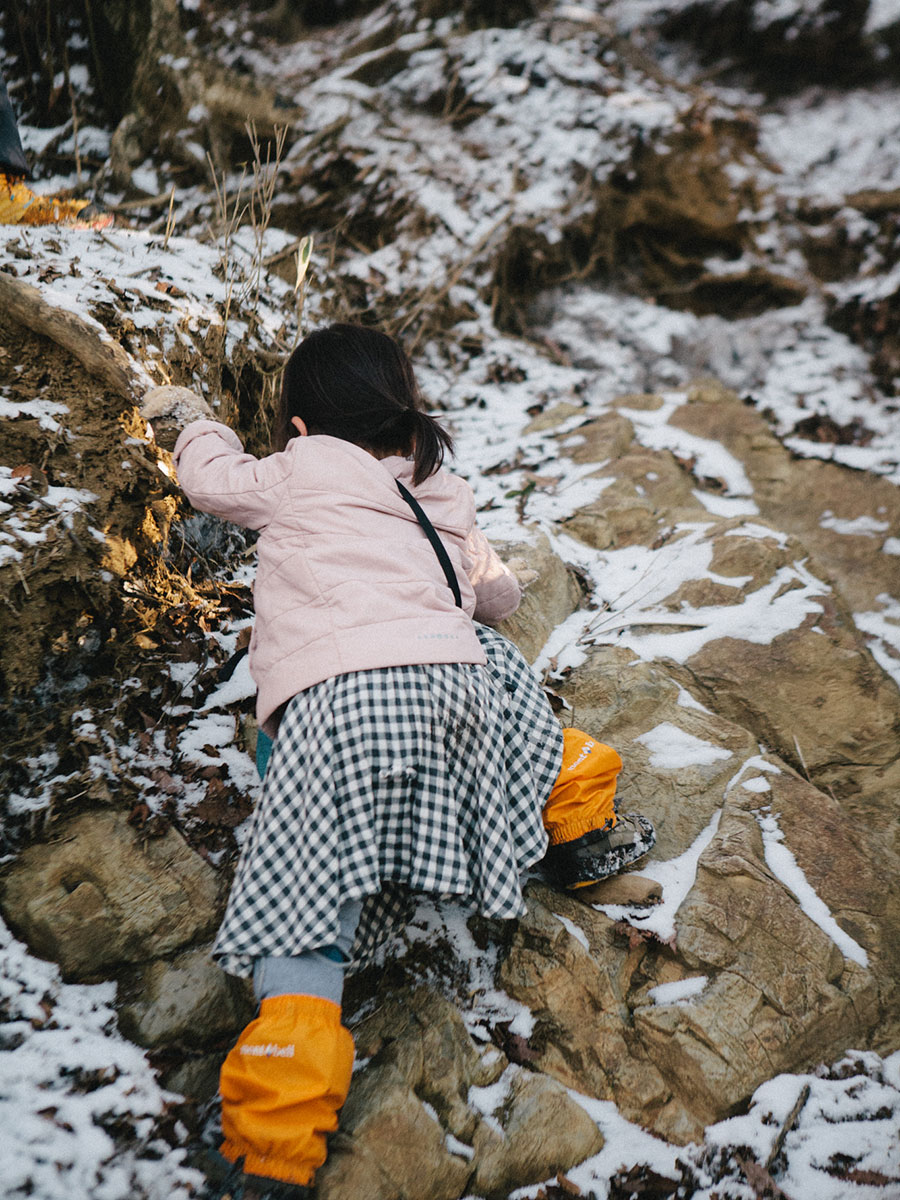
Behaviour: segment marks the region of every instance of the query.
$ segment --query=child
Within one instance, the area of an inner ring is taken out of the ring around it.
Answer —
[[[339,1017],[344,972],[364,960],[416,892],[468,897],[485,916],[514,918],[525,912],[519,873],[545,856],[545,824],[568,857],[556,863],[566,883],[591,882],[651,849],[653,828],[641,818],[616,818],[612,804],[619,757],[578,731],[566,740],[531,670],[512,645],[484,624],[507,617],[519,605],[520,589],[477,526],[470,487],[440,467],[451,438],[424,409],[408,358],[391,338],[370,328],[339,324],[310,334],[286,365],[273,454],[260,460],[244,453],[238,437],[184,389],[155,389],[143,410],[149,420],[191,421],[173,450],[181,484],[193,505],[260,531],[250,668],[258,688],[257,711],[262,732],[276,740],[213,953],[224,970],[252,976],[260,1010],[222,1066],[223,1153],[245,1171],[245,1195],[302,1195],[326,1156],[325,1140],[349,1087],[354,1045]],[[549,799],[565,759],[557,806]],[[594,777],[585,801],[584,772]]]

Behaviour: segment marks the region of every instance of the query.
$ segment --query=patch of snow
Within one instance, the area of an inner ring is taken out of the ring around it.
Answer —
[[[633,740],[646,746],[650,756],[649,761],[651,766],[668,770],[681,770],[694,765],[708,765],[720,760],[732,758],[732,752],[695,736],[669,722],[663,722]]]
[[[763,837],[765,860],[771,871],[796,898],[803,911],[834,943],[845,957],[864,967],[868,967],[868,953],[855,940],[840,927],[831,915],[830,911],[811,886],[792,853],[784,843],[784,835],[778,825],[776,817],[767,810],[761,810],[756,816]]]
[[[654,410],[619,408],[619,413],[632,421],[638,441],[649,448],[669,450],[681,458],[692,462],[692,472],[698,476],[722,480],[728,493],[733,496],[751,496],[753,491],[742,464],[719,442],[692,434],[668,423],[670,418],[687,400],[687,395],[682,393],[665,393],[662,406]]]
[[[570,919],[554,911],[553,915],[562,924],[569,934],[577,940],[586,950],[590,950],[588,939],[582,928]]]
[[[249,668],[249,656],[245,655],[237,664],[230,678],[221,683],[207,698],[202,705],[200,711],[207,711],[211,709],[223,708],[255,696],[257,689]]]
[[[808,616],[824,611],[816,598],[827,595],[830,589],[812,575],[803,561],[780,567],[769,581],[746,595],[740,604],[694,607],[684,603],[678,613],[654,606],[688,580],[710,576],[708,569],[713,553],[711,542],[704,540],[705,527],[683,527],[683,536],[649,553],[642,546],[602,552],[603,571],[598,573],[597,597],[610,607],[593,620],[586,635],[593,643],[613,643],[629,648],[644,660],[668,657],[683,663],[710,642],[723,638],[736,638],[758,644],[770,644],[777,637],[801,626]],[[661,632],[646,632],[656,626]]]
[[[115,983],[88,985],[63,984],[57,966],[32,957],[0,922],[0,993],[5,1015],[0,1029],[3,1087],[0,1096],[0,1120],[4,1129],[3,1186],[6,1198],[33,1197],[37,1200],[65,1200],[88,1196],[112,1200],[128,1200],[137,1194],[150,1200],[189,1200],[204,1181],[200,1173],[185,1166],[185,1150],[164,1140],[157,1131],[167,1117],[167,1106],[178,1097],[161,1089],[142,1050],[122,1038],[116,1030]],[[187,1131],[179,1126],[182,1141],[187,1142]]]
[[[736,497],[729,497],[694,489],[692,493],[708,512],[714,515],[727,518],[735,516],[754,515],[759,515],[759,509],[753,500]]]
[[[688,1003],[696,996],[702,993],[708,984],[708,976],[702,975],[655,986],[650,989],[647,994],[655,1005],[667,1005]]]
[[[871,34],[900,23],[900,0],[869,0],[868,12],[864,29],[864,33]]]
[[[609,1181],[621,1168],[635,1164],[645,1164],[658,1174],[677,1180],[679,1173],[676,1162],[683,1150],[652,1135],[637,1125],[626,1120],[612,1102],[593,1099],[571,1089],[567,1089],[568,1094],[597,1124],[604,1137],[604,1146],[602,1150],[576,1167],[566,1170],[565,1175],[586,1196],[596,1196],[605,1200],[609,1193]],[[526,1200],[539,1194],[539,1187],[520,1189],[512,1193],[510,1200]]]
[[[766,1162],[777,1135],[807,1087],[810,1091],[784,1144],[785,1168],[778,1174],[778,1183],[787,1195],[803,1200],[886,1200],[896,1195],[895,1179],[900,1178],[900,1141],[896,1133],[900,1110],[900,1082],[897,1078],[900,1054],[881,1059],[876,1053],[852,1051],[830,1070],[806,1075],[779,1075],[760,1086],[753,1096],[748,1114],[721,1121],[705,1130],[706,1145],[713,1147],[747,1146],[757,1161]],[[870,1171],[886,1180],[884,1185],[851,1182],[840,1176],[849,1169],[861,1173]],[[709,1200],[716,1188],[711,1186],[694,1195]],[[832,1173],[834,1167],[843,1168],[840,1174]]]
[[[470,1161],[474,1156],[474,1147],[462,1142],[449,1132],[445,1134],[444,1143],[449,1152]]]
[[[771,791],[771,785],[765,777],[761,776],[757,776],[741,783],[742,788],[752,793],[758,794]]]
[[[615,921],[623,920],[655,935],[663,942],[673,942],[676,936],[675,920],[678,910],[693,886],[700,857],[715,837],[721,818],[721,809],[716,811],[707,825],[687,850],[675,858],[663,861],[654,861],[646,868],[629,873],[633,876],[651,878],[662,886],[663,892],[662,902],[651,909],[634,909],[627,906],[592,905]]]
[[[467,1104],[481,1114],[484,1120],[495,1132],[505,1137],[502,1127],[494,1114],[503,1107],[507,1099],[515,1077],[522,1070],[517,1064],[510,1064],[496,1082],[484,1087],[470,1086],[467,1096]]]
[[[887,593],[881,593],[875,598],[882,606],[880,610],[853,614],[853,620],[858,629],[868,635],[867,643],[871,652],[880,666],[900,686],[900,600]]]
[[[819,523],[821,528],[830,529],[842,535],[874,537],[887,531],[890,527],[889,522],[880,521],[866,514],[853,519],[836,518],[830,510],[826,510],[822,515]]]
[[[711,715],[710,710],[703,705],[698,701],[684,688],[679,685],[679,693],[677,703],[679,707],[683,707],[700,711]]]

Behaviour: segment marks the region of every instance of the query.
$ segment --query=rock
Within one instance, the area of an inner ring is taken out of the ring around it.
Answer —
[[[572,895],[583,903],[594,905],[622,905],[632,907],[653,906],[662,900],[662,886],[654,880],[626,873],[608,878],[594,884],[573,890]]]
[[[517,644],[528,661],[535,660],[553,629],[579,607],[582,599],[582,591],[574,574],[552,549],[546,535],[537,533],[527,542],[498,544],[496,548],[503,559],[514,572],[523,588],[523,594],[519,609],[511,616],[497,626],[498,630]]]
[[[594,546],[617,548],[637,542],[650,546],[704,545],[707,561],[649,606],[637,595],[613,599],[610,613],[597,615],[593,627],[599,639],[634,646],[645,658],[672,658],[686,668],[678,677],[707,704],[753,733],[817,782],[853,798],[854,812],[869,812],[859,793],[886,798],[900,781],[900,693],[867,648],[844,599],[844,588],[862,624],[888,618],[896,585],[896,556],[881,553],[883,539],[900,535],[900,501],[893,486],[821,461],[795,463],[755,412],[717,384],[696,385],[668,417],[668,424],[710,444],[721,442],[743,468],[761,517],[716,519],[694,498],[696,461],[678,463],[668,452],[643,450],[642,478],[666,473],[666,490],[654,495],[637,479],[632,448],[608,462],[612,448],[623,445],[622,417],[630,412],[634,429],[640,425],[640,413],[659,411],[659,397],[624,397],[617,403],[618,415],[582,425],[583,442],[574,452],[582,462],[599,459],[615,482],[594,503],[567,522],[567,530]],[[691,628],[702,630],[713,612],[735,605],[735,616],[718,637],[701,637],[693,650]],[[565,690],[570,703],[583,703],[578,672]],[[660,617],[660,609],[685,617],[684,624]],[[877,536],[871,536],[869,516],[875,503]],[[799,605],[789,598],[791,591],[806,593]],[[747,632],[738,607],[746,604]],[[795,530],[802,542],[782,529]]]
[[[836,586],[854,613],[878,608],[878,595],[895,590],[899,565],[881,549],[887,539],[900,537],[900,495],[896,486],[871,474],[850,470],[835,463],[814,459],[798,459],[776,438],[761,415],[729,390],[712,381],[691,388],[687,404],[678,407],[669,420],[672,425],[696,436],[717,440],[742,463],[753,489],[753,498],[764,518],[776,528],[791,533],[811,552],[826,581]]]
[[[341,1115],[340,1133],[316,1181],[319,1200],[420,1200],[454,1200],[470,1191],[488,1197],[506,1197],[514,1187],[539,1181],[572,1166],[599,1150],[603,1142],[596,1125],[556,1081],[533,1074],[508,1060],[493,1046],[480,1053],[468,1033],[458,1008],[436,993],[422,988],[387,1001],[354,1030],[358,1058],[366,1062],[356,1073],[350,1095]],[[493,1113],[481,1111],[489,1101],[471,1090],[499,1084]]]
[[[599,1152],[603,1145],[603,1138],[596,1125],[582,1108],[571,1100],[562,1086],[548,1077],[530,1073],[512,1064],[508,1069],[511,1079],[509,1090],[502,1104],[502,1134],[486,1121],[481,1123],[473,1139],[475,1175],[469,1187],[479,1196],[505,1198],[515,1188],[553,1176]]]
[[[255,1005],[251,988],[220,970],[209,956],[209,946],[187,950],[170,960],[157,960],[120,981],[119,1002],[119,1026],[124,1035],[141,1045],[152,1048],[176,1042],[186,1042],[193,1048],[216,1038],[238,1032],[252,1017]]]
[[[664,944],[643,927],[640,913],[621,926],[571,896],[531,885],[528,915],[520,921],[500,967],[501,987],[532,1010],[536,1023],[527,1051],[534,1066],[567,1086],[616,1103],[624,1115],[677,1142],[694,1140],[708,1123],[721,1119],[773,1073],[806,1070],[843,1052],[848,1045],[871,1044],[894,1005],[891,982],[900,960],[900,910],[896,888],[878,881],[897,877],[897,858],[887,849],[877,855],[866,832],[849,823],[839,804],[773,759],[756,756],[732,765],[721,813],[675,921],[675,938]],[[660,984],[697,979],[700,989],[686,1001],[654,1003],[650,990]],[[821,926],[808,916],[813,893],[834,924]],[[709,798],[694,800],[706,812]],[[790,853],[773,856],[773,845]],[[713,787],[721,798],[721,779]]]
[[[121,812],[89,812],[54,826],[55,841],[28,846],[3,875],[1,908],[6,919],[36,953],[59,963],[66,978],[76,980],[106,977],[119,965],[146,961],[169,954],[210,933],[221,915],[219,882],[214,869],[190,849],[182,837],[169,827],[161,836],[143,839]]]
[[[653,858],[666,859],[681,853],[698,836],[721,805],[722,790],[742,762],[757,752],[756,738],[745,729],[706,710],[689,706],[691,698],[661,666],[639,661],[631,651],[613,646],[597,646],[557,690],[572,710],[572,721],[616,748],[623,757],[625,766],[618,782],[618,809],[644,813],[653,821],[658,837]],[[683,746],[683,752],[667,759],[664,746]]]
[[[386,1063],[356,1073],[348,1100],[341,1113],[341,1134],[316,1178],[318,1200],[393,1200],[455,1200],[464,1193],[471,1170],[469,1160],[446,1149],[444,1130],[436,1119],[430,1115],[398,1068]]]
[[[635,1036],[673,1090],[673,1099],[655,1116],[654,1129],[678,1140],[722,1116],[773,1073],[802,1070],[838,1055],[844,1047],[871,1039],[882,1016],[878,976],[893,970],[876,937],[862,935],[870,963],[866,968],[843,954],[831,936],[811,921],[781,880],[773,876],[764,857],[758,817],[752,811],[761,794],[745,792],[727,802],[718,832],[701,858],[696,881],[678,916],[677,953],[690,974],[706,976],[710,982],[697,997],[685,1004],[642,1005],[636,995],[633,1015]],[[838,808],[828,797],[815,798],[807,783],[785,774],[769,778],[773,790],[764,797],[780,815],[786,844],[812,879],[821,880],[813,859],[800,856],[800,841],[787,832],[786,812],[817,811],[834,821]],[[837,830],[844,866],[831,865],[832,896],[845,883],[855,899],[839,900],[832,915],[838,918],[867,888],[877,887],[869,855]],[[862,903],[870,914],[885,912],[881,899],[870,894]],[[859,873],[857,891],[848,876]],[[653,976],[653,964],[645,965],[645,974]],[[691,1132],[688,1112],[696,1123]]]
[[[219,1074],[225,1055],[225,1050],[219,1052],[196,1055],[183,1055],[176,1064],[163,1069],[160,1076],[160,1081],[163,1087],[184,1097],[189,1104],[205,1104],[217,1094],[219,1082]]]

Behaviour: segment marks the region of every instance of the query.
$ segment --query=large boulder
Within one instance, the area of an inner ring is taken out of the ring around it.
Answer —
[[[0,883],[0,904],[4,917],[35,953],[59,963],[67,979],[80,980],[108,977],[119,966],[163,957],[211,933],[221,915],[221,884],[216,872],[170,827],[156,837],[146,837],[120,812],[97,811],[82,814],[54,827],[54,841],[29,845],[6,871]]]
[[[644,660],[672,660],[682,668],[679,677],[703,703],[749,730],[822,787],[833,787],[850,812],[865,816],[892,794],[900,780],[900,691],[881,663],[891,664],[891,643],[867,635],[867,630],[889,630],[896,583],[896,556],[881,550],[900,534],[900,502],[892,485],[819,460],[796,463],[759,416],[728,391],[712,383],[695,386],[677,400],[649,395],[620,398],[614,411],[580,427],[581,443],[571,452],[580,464],[597,461],[599,477],[611,480],[598,499],[566,521],[566,530],[591,546],[624,554],[631,546],[657,549],[661,567],[647,585],[612,571],[599,590],[609,609],[597,615],[583,639],[627,647]],[[581,693],[569,699],[578,709]]]
[[[530,889],[528,915],[520,922],[500,971],[501,987],[531,1010],[537,1022],[528,1049],[537,1068],[579,1091],[614,1101],[625,1115],[672,1140],[684,1142],[701,1137],[704,1126],[729,1114],[772,1074],[807,1069],[839,1055],[850,1044],[871,1044],[882,1036],[885,1019],[896,1020],[891,980],[898,963],[898,906],[878,884],[884,867],[842,818],[838,804],[770,759],[763,770],[752,762],[739,769],[704,836],[676,857],[645,868],[666,882],[668,902],[680,889],[687,894],[676,914],[620,909],[601,911],[541,886]]]

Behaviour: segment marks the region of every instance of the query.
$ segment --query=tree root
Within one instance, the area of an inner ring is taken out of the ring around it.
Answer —
[[[74,355],[87,371],[115,393],[131,403],[139,404],[144,393],[154,383],[119,344],[114,341],[103,327],[67,310],[49,304],[39,290],[4,271],[0,271],[0,308],[9,316],[32,331],[53,341]]]

